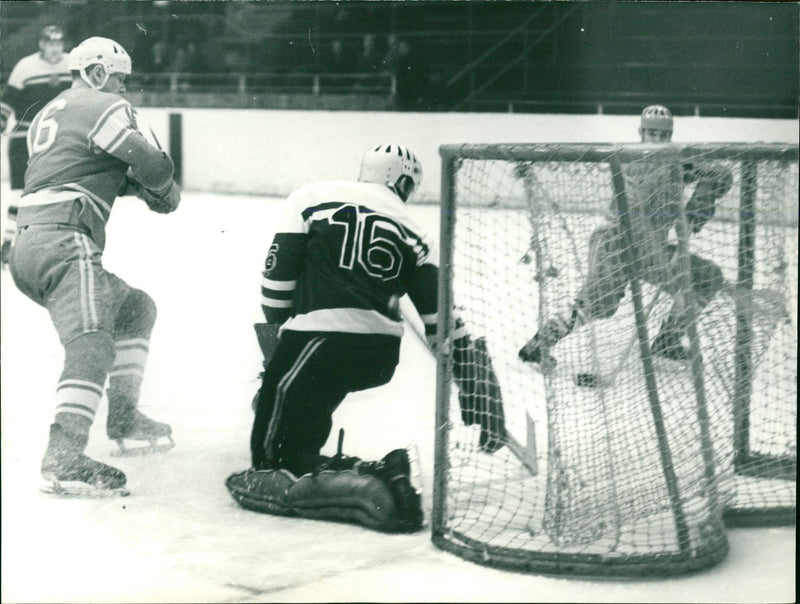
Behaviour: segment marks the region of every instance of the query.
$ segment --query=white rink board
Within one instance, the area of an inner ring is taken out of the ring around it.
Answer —
[[[295,188],[311,180],[356,178],[361,155],[371,145],[390,141],[408,145],[420,158],[424,171],[423,182],[416,199],[431,202],[439,199],[440,169],[439,145],[452,143],[553,142],[634,142],[638,140],[639,116],[517,114],[499,113],[444,113],[198,109],[143,108],[139,110],[141,121],[150,126],[163,146],[168,140],[168,113],[180,113],[183,117],[184,187],[189,190],[262,195],[286,195]],[[737,118],[679,117],[675,118],[674,142],[780,142],[797,143],[800,136],[798,121]],[[3,153],[2,173],[7,174],[5,156],[6,137],[2,137]]]

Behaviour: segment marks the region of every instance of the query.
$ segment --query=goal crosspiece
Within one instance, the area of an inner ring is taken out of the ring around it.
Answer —
[[[794,524],[796,492],[796,415],[798,152],[797,145],[582,145],[545,144],[539,145],[447,145],[442,147],[440,330],[443,340],[438,359],[433,541],[437,546],[480,564],[537,572],[630,576],[677,574],[711,566],[726,557],[728,546],[724,525]],[[531,416],[535,422],[539,473],[532,476],[507,448],[490,455],[478,450],[474,430],[461,424],[448,341],[454,307],[473,335],[485,335],[503,393],[507,429],[522,442]],[[559,363],[553,369],[522,363],[516,353],[547,319],[569,308],[586,277],[591,233],[610,220],[618,225],[621,244],[619,265],[628,286],[614,315],[581,325],[549,350]],[[733,185],[716,202],[716,213],[698,234],[690,234],[682,208],[696,186],[686,171],[714,163],[732,175]],[[659,204],[673,202],[669,243],[674,250],[675,276],[664,288],[652,277],[651,241],[641,235],[641,220]],[[651,343],[677,300],[685,312],[689,361],[678,363],[653,356]],[[711,261],[720,269],[724,285],[705,306],[696,304],[692,285],[695,257]],[[596,376],[591,388],[581,387],[578,375]]]

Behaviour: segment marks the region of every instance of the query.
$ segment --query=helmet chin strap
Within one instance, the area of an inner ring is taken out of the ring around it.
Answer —
[[[93,89],[98,90],[102,89],[106,84],[111,74],[104,68],[104,77],[102,81],[99,85],[95,85],[91,80],[85,68],[80,71],[80,75],[82,79],[86,82],[89,87]]]
[[[415,188],[412,179],[406,175],[401,175],[397,180],[394,185],[387,185],[403,200],[401,201],[406,202]]]

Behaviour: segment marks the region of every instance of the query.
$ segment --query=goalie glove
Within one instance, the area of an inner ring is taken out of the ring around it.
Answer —
[[[264,359],[263,363],[265,367],[271,359],[278,344],[280,325],[267,323],[255,323],[254,328],[259,346],[262,352]]]
[[[481,429],[479,443],[481,450],[491,454],[504,446],[506,432],[501,389],[488,352],[485,338],[481,337],[473,340],[468,334],[454,340],[453,361],[453,372],[459,391],[458,396],[462,420],[466,426],[479,424]]]
[[[179,187],[175,181],[171,179],[169,183],[161,191],[155,191],[146,187],[134,179],[126,175],[126,181],[121,195],[133,195],[144,201],[147,205],[149,209],[155,212],[165,214],[173,212],[178,207],[181,197]]]

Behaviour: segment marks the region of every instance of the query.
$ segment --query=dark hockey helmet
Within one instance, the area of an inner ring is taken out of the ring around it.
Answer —
[[[418,188],[422,181],[422,166],[414,153],[405,146],[391,143],[378,145],[367,150],[363,156],[358,181],[383,184],[393,189],[405,202],[414,189]]]

